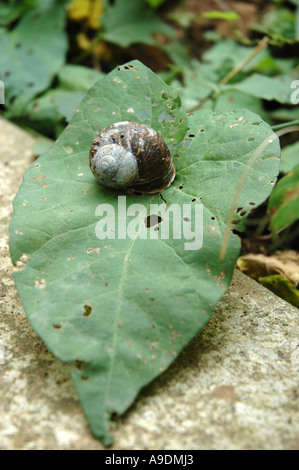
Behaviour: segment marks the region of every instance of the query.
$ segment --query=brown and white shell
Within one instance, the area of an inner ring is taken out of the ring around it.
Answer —
[[[90,167],[92,172],[97,179],[99,183],[105,186],[124,189],[130,192],[149,193],[147,194],[156,193],[167,188],[173,181],[175,177],[175,170],[170,152],[166,144],[160,134],[153,129],[145,125],[130,121],[125,121],[113,124],[102,130],[93,141],[90,149],[89,160]]]

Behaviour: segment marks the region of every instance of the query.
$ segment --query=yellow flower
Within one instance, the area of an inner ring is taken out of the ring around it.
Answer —
[[[103,59],[104,61],[108,61],[111,60],[111,54],[109,50],[106,45],[102,42],[98,42],[98,38],[90,39],[89,39],[85,33],[80,33],[75,37],[77,37],[77,41],[78,45],[81,50],[87,50],[92,49],[92,53],[95,57]]]
[[[101,25],[100,20],[104,10],[104,8],[102,4],[102,0],[72,0],[67,6],[68,16],[71,20],[78,21],[86,21],[88,26],[89,27],[96,30],[100,28]]]

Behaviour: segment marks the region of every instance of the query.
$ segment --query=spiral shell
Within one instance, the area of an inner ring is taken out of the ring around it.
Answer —
[[[130,192],[149,193],[147,194],[155,193],[167,188],[175,178],[175,170],[170,152],[166,144],[160,134],[153,129],[142,124],[130,121],[125,121],[113,124],[102,130],[93,141],[90,149],[89,160],[90,167],[92,172],[100,184],[108,187],[125,189]]]

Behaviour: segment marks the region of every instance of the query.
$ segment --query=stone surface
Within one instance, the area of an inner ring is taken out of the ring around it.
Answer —
[[[114,449],[134,450],[143,449],[155,450],[238,449],[284,450],[299,449],[298,379],[299,349],[298,310],[277,297],[251,279],[236,271],[229,290],[219,302],[211,320],[164,374],[143,390],[129,411],[116,421]],[[0,449],[103,449],[102,445],[91,434],[69,375],[70,366],[55,359],[30,327],[12,279],[13,268],[8,249],[8,227],[12,212],[12,201],[21,182],[23,173],[32,161],[33,138],[12,124],[0,118],[1,230],[0,235],[0,310]]]

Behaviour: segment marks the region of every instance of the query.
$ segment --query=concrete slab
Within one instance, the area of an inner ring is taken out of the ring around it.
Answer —
[[[197,336],[164,374],[143,390],[133,406],[116,424],[114,449],[135,450],[141,449],[176,450],[219,449],[234,450],[273,449],[290,450],[299,448],[298,376],[299,366],[299,347],[298,310],[285,302],[240,272],[236,270],[229,290],[219,302],[211,320],[201,333]],[[102,445],[91,434],[69,375],[70,366],[55,359],[29,325],[12,278],[13,269],[8,250],[8,227],[12,212],[12,201],[21,182],[23,173],[32,161],[33,137],[0,117],[0,172],[1,176],[0,239],[0,417],[0,449],[32,450],[77,449],[103,449]]]

